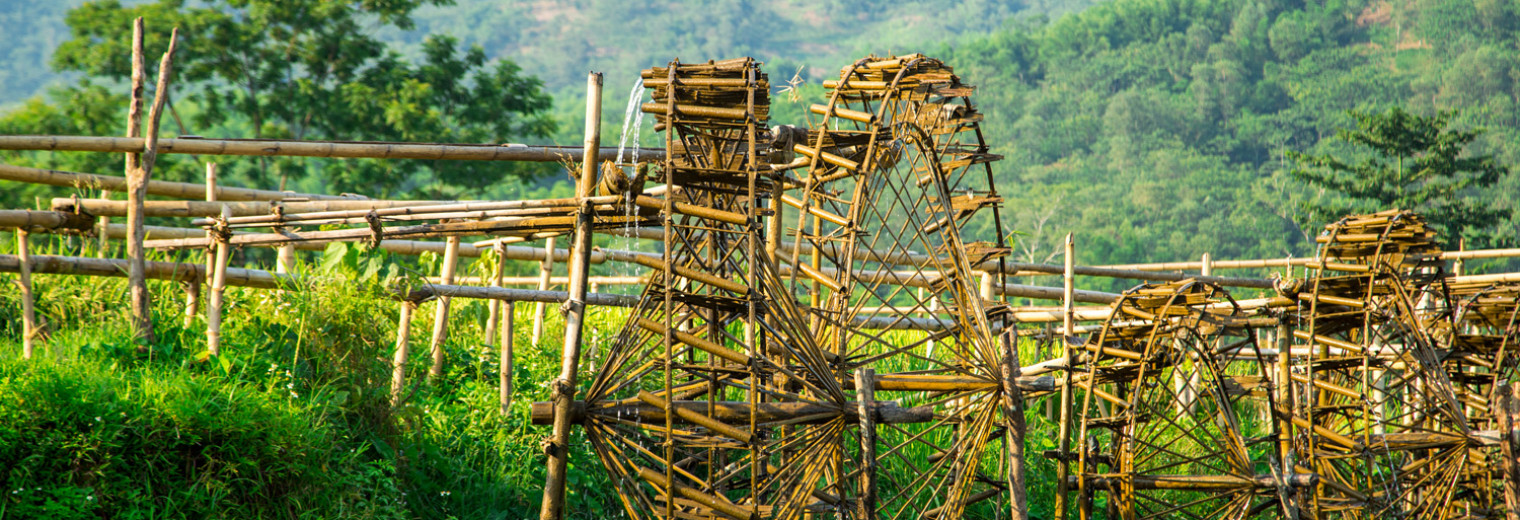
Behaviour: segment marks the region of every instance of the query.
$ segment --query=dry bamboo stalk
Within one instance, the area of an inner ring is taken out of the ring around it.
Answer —
[[[201,288],[201,283],[192,281],[190,282],[181,282],[186,292],[186,300],[184,316],[184,327],[189,328],[193,323],[198,310]]]
[[[358,227],[326,231],[317,231],[234,234],[230,243],[240,246],[259,246],[270,247],[292,242],[314,241],[337,242],[371,241],[379,237],[381,241],[399,238],[428,238],[476,235],[490,233],[531,233],[536,229],[547,227],[567,227],[573,223],[574,217],[543,217],[539,218],[520,218],[480,221],[470,221],[387,227],[382,226],[377,237],[376,230],[368,227]],[[178,240],[157,240],[147,243],[146,247],[157,249],[179,249],[206,246],[204,239],[182,239]]]
[[[216,163],[208,163],[206,167],[205,178],[205,199],[208,203],[217,201],[217,167]],[[207,268],[207,272],[214,272],[216,249],[214,232],[210,229],[205,229],[203,235],[211,246],[204,249],[203,253]]]
[[[216,249],[215,267],[207,307],[207,329],[208,351],[211,356],[218,356],[220,351],[222,307],[226,285],[226,275],[231,247],[225,238],[219,238]]]
[[[1059,399],[1058,448],[1060,458],[1057,465],[1057,489],[1054,506],[1056,520],[1063,520],[1067,518],[1067,498],[1068,490],[1067,479],[1070,474],[1069,457],[1071,448],[1072,378],[1069,368],[1075,366],[1074,351],[1068,341],[1058,339],[1062,349],[1063,366],[1068,368],[1066,376],[1061,378],[1062,382]],[[1073,284],[1074,246],[1073,235],[1069,232],[1065,238],[1063,285],[1063,295],[1061,299],[1063,308],[1063,330],[1071,331],[1073,324],[1073,311],[1075,292]]]
[[[127,200],[124,205],[128,231],[127,254],[129,261],[128,278],[129,294],[134,332],[138,338],[152,340],[151,312],[144,274],[145,252],[143,246],[143,214],[144,190],[147,179],[139,155],[146,146],[146,141],[142,141],[142,145],[133,150],[129,150],[126,158]],[[140,137],[142,121],[141,107],[144,94],[145,68],[143,49],[144,24],[142,17],[134,19],[132,51],[131,99],[129,107],[128,138]]]
[[[20,259],[19,280],[22,304],[22,319],[23,359],[31,359],[34,354],[34,343],[37,332],[34,303],[32,287],[28,239],[29,231],[19,228],[15,232],[17,243],[18,258]]]
[[[412,314],[416,307],[415,303],[403,300],[400,304],[396,345],[394,356],[390,395],[392,406],[399,406],[405,386],[405,375],[409,352],[409,339]]]
[[[480,214],[496,211],[533,209],[575,209],[576,201],[572,198],[501,201],[403,201],[406,205],[384,207],[378,206],[370,207],[356,206],[360,209],[339,209],[304,212],[295,212],[300,207],[291,207],[278,214],[262,214],[232,218],[228,223],[237,226],[249,226],[257,224],[272,226],[308,221],[327,221],[337,219],[364,218],[372,214],[379,217],[427,216],[426,218],[482,218],[486,216],[500,216],[493,214],[485,214],[480,217],[457,217],[437,214]],[[621,196],[594,197],[593,202],[599,205],[616,204],[621,200]],[[194,221],[192,225],[207,225],[208,221]]]
[[[874,370],[868,367],[858,368],[854,375],[858,399],[857,404],[860,427],[860,442],[862,460],[860,488],[860,496],[858,500],[858,507],[862,518],[876,518],[877,506],[877,455],[876,451],[877,435],[873,411],[875,407],[874,388],[875,375]]]
[[[527,302],[562,303],[568,298],[568,291],[540,291],[536,290],[458,285],[427,284],[396,295],[398,299],[419,302],[438,297],[445,296],[456,298],[481,299],[495,299],[504,301]],[[588,293],[584,303],[594,306],[632,307],[638,303],[639,297],[625,295]],[[0,270],[4,270],[4,256],[0,254]]]
[[[815,424],[826,423],[838,417],[859,421],[859,404],[853,401],[846,402],[843,407],[805,402],[779,402],[751,403],[744,401],[710,401],[704,400],[679,400],[668,402],[675,424],[699,424],[690,418],[699,415],[702,422],[714,422],[739,428],[747,428],[750,423],[750,413],[754,413],[758,422],[793,421],[793,424]],[[664,422],[668,409],[637,398],[588,410],[583,400],[571,402],[570,421],[582,421],[588,411],[608,416],[623,417],[648,424]],[[908,424],[929,422],[935,420],[932,406],[904,407],[900,402],[876,400],[871,408],[875,424]],[[530,419],[533,424],[547,424],[555,418],[551,402],[533,402],[530,409]],[[659,394],[648,392],[648,396],[663,404],[665,400]]]
[[[538,285],[542,279],[538,276],[503,276],[498,283],[494,278],[486,278],[470,276],[456,276],[454,282],[460,284],[487,284],[493,286],[532,285]],[[603,285],[641,285],[646,282],[646,278],[641,276],[593,276],[588,278],[588,283]],[[568,277],[562,276],[551,276],[550,286],[568,284]],[[426,280],[430,283],[441,283],[441,279],[437,277],[427,277]]]
[[[103,259],[84,257],[41,255],[32,255],[29,264],[32,273],[85,276],[126,277],[129,261],[122,259]],[[260,270],[229,268],[227,272],[227,284],[231,286],[271,289],[277,288],[298,289],[295,278]],[[145,276],[150,279],[184,282],[190,281],[203,282],[208,278],[205,266],[197,264],[152,261],[146,263]],[[19,272],[22,265],[17,255],[0,255],[0,272]]]
[[[1504,479],[1503,486],[1507,520],[1520,520],[1520,386],[1503,385],[1499,389],[1499,395],[1502,407],[1497,414],[1499,419],[1501,440],[1500,451],[1504,461],[1500,468]]]
[[[444,344],[447,338],[448,318],[451,298],[447,296],[439,296],[435,310],[435,314],[430,345],[432,362],[431,367],[427,375],[427,380],[430,384],[434,379],[442,376],[445,357]],[[446,250],[441,267],[441,277],[445,285],[452,285],[458,262],[458,247],[461,240],[457,237],[448,237]]]
[[[589,272],[593,234],[591,204],[583,202],[576,219],[569,273],[568,297],[564,307],[565,321],[561,374],[552,384],[551,396],[556,412],[552,432],[545,449],[547,456],[545,485],[539,520],[560,520],[563,516],[569,439],[571,424],[569,415],[576,388],[577,370],[581,350],[582,326],[587,296],[586,279]],[[585,123],[584,157],[576,187],[576,196],[584,201],[593,194],[598,168],[601,161],[594,158],[600,140],[602,73],[593,72],[588,74],[587,85],[588,90]]]
[[[553,263],[555,259],[553,254],[555,239],[552,237],[545,239],[544,255],[540,265],[540,274],[537,290],[542,291],[549,290],[552,273]],[[534,318],[532,330],[531,342],[534,347],[538,347],[542,335],[545,315],[545,304],[541,302],[534,305]]]
[[[96,219],[86,215],[57,211],[17,210],[0,210],[0,228],[19,228],[31,232],[68,231],[75,231],[84,232],[95,228]]]
[[[1016,346],[1016,329],[1010,328],[1000,335],[1002,351],[1001,386],[1003,397],[1003,412],[1006,424],[1004,441],[1008,465],[1008,487],[1010,494],[1010,506],[1014,520],[1028,520],[1029,516],[1028,512],[1024,446],[1027,427],[1024,416],[1025,406],[1023,391],[1018,383],[1021,373]]]
[[[328,200],[348,200],[365,198],[357,195],[332,195],[223,187],[212,188],[201,184],[155,180],[149,180],[145,189],[149,195],[180,199],[202,199],[205,191],[215,189],[216,200],[233,201],[275,201],[289,199]],[[108,199],[108,191],[127,191],[127,178],[116,176],[24,167],[0,164],[0,180],[6,180],[80,189],[95,189],[110,190],[101,193],[100,199]]]
[[[160,153],[204,155],[257,156],[265,157],[280,156],[342,158],[547,162],[580,161],[585,153],[581,147],[472,144],[405,143],[397,142],[289,141],[266,139],[222,139],[181,138],[161,140]],[[143,139],[133,137],[124,138],[85,136],[20,135],[16,136],[0,136],[0,150],[68,151],[114,153],[132,153],[144,149]],[[664,151],[657,149],[641,149],[633,161],[640,162],[663,160]],[[601,148],[593,152],[599,161],[616,160],[618,148]]]
[[[448,201],[350,200],[324,200],[314,201],[149,201],[144,204],[144,215],[154,217],[221,217],[223,207],[229,207],[235,217],[263,216],[279,213],[294,214],[327,211],[356,210],[368,211],[389,208],[435,205],[454,202]],[[54,198],[51,202],[51,210],[86,213],[97,216],[124,216],[129,205],[122,201],[94,199]]]
[[[504,314],[499,332],[500,336],[499,386],[501,412],[503,416],[508,416],[513,389],[513,342],[515,303],[511,301],[505,301],[501,304]]]
[[[489,344],[495,336],[500,319],[501,302],[491,299],[488,303],[488,315],[484,333],[484,343]],[[498,244],[493,247],[495,259],[490,287],[503,287],[502,281],[505,268],[504,250],[505,244]],[[456,281],[460,283],[474,284],[479,282],[478,277],[457,277]],[[469,281],[460,280],[462,278],[471,280]],[[455,247],[456,252],[459,247]]]
[[[110,229],[111,225],[108,217],[102,217],[97,219],[98,223],[97,234],[98,236],[96,256],[99,258],[106,258],[108,251],[108,240],[106,231]],[[101,190],[99,197],[100,199],[110,199],[110,191]],[[125,178],[122,178],[123,184],[123,189],[125,186]],[[0,165],[0,170],[3,170],[4,165]]]

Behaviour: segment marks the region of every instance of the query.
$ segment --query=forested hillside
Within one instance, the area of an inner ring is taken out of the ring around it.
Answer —
[[[1082,263],[1170,260],[1210,252],[1217,258],[1307,255],[1313,251],[1305,241],[1317,228],[1301,211],[1304,203],[1333,197],[1292,179],[1290,151],[1355,155],[1359,152],[1335,139],[1337,129],[1352,125],[1347,110],[1377,111],[1396,106],[1424,116],[1454,109],[1453,127],[1485,130],[1468,153],[1495,155],[1500,165],[1520,165],[1520,0],[1480,0],[1475,2],[1331,0],[1051,0],[1012,4],[974,0],[947,8],[930,3],[877,1],[668,3],[651,6],[596,0],[553,2],[459,0],[446,6],[420,0],[409,29],[374,23],[376,37],[406,59],[419,60],[429,33],[456,36],[461,48],[478,44],[487,57],[515,62],[554,96],[553,118],[561,122],[547,140],[576,142],[584,70],[607,71],[606,122],[620,129],[623,102],[637,69],[675,57],[691,60],[750,55],[766,60],[773,84],[779,88],[795,75],[804,82],[794,103],[779,95],[773,123],[797,123],[805,105],[823,94],[817,83],[834,75],[840,65],[866,53],[926,52],[943,57],[975,86],[988,140],[1008,158],[997,166],[1020,256],[1033,262],[1054,259],[1053,242],[1068,230],[1080,233]],[[63,4],[0,0],[7,30],[24,36],[11,45],[0,104],[10,103],[51,76],[40,71],[48,45],[58,43]],[[1511,173],[1491,189],[1466,192],[1500,209],[1515,210],[1520,177]],[[1478,245],[1513,243],[1514,216],[1495,225],[1499,240]],[[238,125],[194,129],[188,131],[208,135],[237,131]],[[530,183],[543,194],[553,192],[557,176]]]
[[[1064,231],[1079,232],[1082,263],[1174,260],[1210,252],[1217,258],[1309,255],[1316,227],[1301,227],[1300,202],[1325,195],[1291,180],[1288,150],[1353,154],[1349,147],[1333,139],[1337,129],[1352,126],[1347,110],[1379,111],[1396,105],[1421,115],[1456,109],[1453,127],[1488,129],[1467,152],[1495,155],[1501,165],[1520,165],[1520,51],[1520,3],[1511,0],[1382,2],[1351,0],[1116,0],[1042,26],[1027,25],[944,50],[963,78],[976,84],[989,138],[1007,158],[1000,166],[1003,192],[1022,232],[1020,248],[1032,260],[1047,260]],[[1506,209],[1516,208],[1520,177],[1512,173],[1493,189],[1464,194]],[[1513,243],[1516,221],[1495,223],[1502,237]]]

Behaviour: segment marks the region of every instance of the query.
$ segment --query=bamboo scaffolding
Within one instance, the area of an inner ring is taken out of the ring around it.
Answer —
[[[202,155],[223,155],[234,156],[395,159],[534,162],[579,162],[587,152],[580,147],[474,144],[454,144],[387,142],[316,141],[295,141],[264,139],[210,139],[181,137],[177,139],[160,139],[159,153]],[[133,136],[124,138],[83,136],[19,135],[15,136],[0,136],[0,150],[97,152],[104,153],[134,153],[144,149],[144,140]],[[631,161],[657,161],[664,157],[663,149],[641,149]],[[598,161],[615,160],[619,151],[615,148],[600,148],[593,151]]]
[[[504,314],[499,329],[500,340],[499,369],[499,395],[502,416],[509,415],[514,383],[514,361],[513,344],[514,340],[515,302],[509,300],[499,302]],[[499,300],[491,300],[495,303]]]

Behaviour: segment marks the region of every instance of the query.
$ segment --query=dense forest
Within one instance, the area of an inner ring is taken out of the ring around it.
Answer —
[[[922,2],[841,1],[639,6],[590,0],[558,3],[424,0],[400,3],[416,7],[403,25],[373,17],[356,19],[399,60],[426,61],[430,35],[448,35],[459,49],[471,48],[497,63],[516,63],[516,78],[537,78],[553,106],[512,107],[527,117],[549,117],[545,124],[460,136],[531,142],[576,142],[582,73],[589,68],[608,72],[607,122],[618,129],[627,86],[637,69],[675,57],[698,60],[751,54],[767,61],[774,85],[799,82],[797,102],[780,95],[774,123],[792,122],[823,90],[816,85],[854,57],[865,54],[922,51],[944,57],[976,91],[988,140],[1006,159],[997,168],[1021,258],[1035,262],[1053,259],[1053,240],[1071,230],[1083,238],[1080,262],[1109,263],[1169,260],[1211,253],[1218,259],[1312,254],[1305,241],[1317,227],[1303,207],[1338,196],[1294,180],[1291,153],[1365,154],[1337,139],[1337,130],[1351,126],[1350,110],[1378,111],[1397,106],[1424,116],[1454,110],[1451,127],[1482,132],[1466,153],[1494,156],[1500,165],[1520,165],[1520,4],[1512,0],[1387,2],[1356,0],[1120,0],[1096,4],[1083,0],[1026,3],[966,2],[946,11]],[[50,50],[70,37],[61,26],[67,2],[42,4],[5,0],[4,22],[19,38],[4,72],[0,103],[14,107],[43,84],[72,85],[81,71],[50,57]],[[1498,230],[1513,229],[1520,178],[1507,174],[1494,187],[1459,193],[1512,215],[1489,230],[1466,230],[1477,246],[1514,242]],[[480,195],[541,195],[563,191],[562,176],[529,169],[494,178]],[[413,180],[387,189],[452,196],[487,181],[442,185],[434,171]],[[312,160],[292,186],[308,189],[330,188],[339,167]],[[242,136],[249,126],[233,117],[188,133]],[[120,91],[108,80],[52,100],[56,104]],[[19,111],[7,116],[6,131],[20,131],[32,122]],[[404,134],[331,134],[327,137],[374,139]],[[246,182],[271,183],[274,176],[249,174]],[[186,101],[186,113],[202,110]]]

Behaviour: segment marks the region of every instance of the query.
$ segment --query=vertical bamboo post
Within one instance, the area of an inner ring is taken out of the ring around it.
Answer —
[[[1464,260],[1461,256],[1454,261],[1453,272],[1454,276],[1462,276],[1464,273]],[[1460,253],[1461,252],[1465,251],[1465,238],[1459,238],[1458,248]]]
[[[429,383],[436,378],[442,376],[445,358],[445,350],[444,346],[447,336],[448,319],[451,296],[442,296],[437,299],[431,341],[431,366],[426,378]],[[461,240],[459,236],[448,236],[446,240],[446,246],[441,273],[441,282],[445,285],[450,285],[454,283],[455,275],[458,262],[458,251]]]
[[[134,333],[140,339],[152,340],[152,328],[145,274],[146,267],[142,243],[144,238],[143,201],[147,182],[142,166],[141,154],[130,153],[126,155],[127,209],[126,225],[128,266],[128,286]],[[145,85],[145,63],[143,47],[144,21],[139,17],[134,20],[133,28],[131,85],[127,137],[134,138],[142,136],[142,108]]]
[[[546,481],[540,520],[560,520],[563,516],[571,407],[575,392],[578,358],[580,354],[587,282],[591,249],[592,209],[585,200],[593,190],[597,171],[596,154],[600,141],[602,74],[593,72],[588,75],[588,92],[585,122],[586,134],[580,176],[577,183],[576,195],[580,200],[570,261],[568,293],[565,305],[565,329],[561,374],[551,387],[554,412],[552,436],[545,448],[547,459]]]
[[[555,250],[555,237],[547,237],[545,241],[545,255],[540,265],[540,279],[537,290],[544,291],[549,290],[551,277],[553,269],[553,261]],[[538,346],[543,332],[546,304],[542,302],[537,302],[534,308],[534,317],[531,340],[534,347]]]
[[[1503,457],[1502,471],[1504,476],[1504,497],[1507,520],[1520,520],[1520,457],[1520,430],[1520,386],[1503,385],[1499,390],[1502,407],[1500,415],[1501,452]]]
[[[99,217],[97,220],[97,231],[98,247],[96,253],[96,258],[106,258],[109,246],[109,217]],[[102,190],[98,198],[105,200],[110,199],[110,191]]]
[[[1025,478],[1025,465],[1024,442],[1027,426],[1024,415],[1025,403],[1022,392],[1016,382],[1021,373],[1021,368],[1016,348],[1017,334],[1017,327],[1010,324],[1000,336],[1002,351],[1001,383],[1003,394],[1003,412],[1006,422],[1004,441],[1008,465],[1008,482],[1010,497],[1011,517],[1015,520],[1028,520],[1027,488]]]
[[[34,354],[34,343],[37,331],[34,302],[31,279],[31,271],[28,238],[29,232],[22,228],[17,228],[15,232],[17,243],[17,249],[19,264],[19,282],[21,294],[23,326],[22,331],[23,359],[31,359]]]
[[[877,499],[877,455],[876,451],[877,437],[875,421],[874,387],[875,370],[863,366],[854,373],[860,426],[861,466],[860,497],[858,503],[861,518],[876,519]]]
[[[982,272],[979,278],[979,295],[982,300],[993,300],[993,280],[991,272]]]
[[[1067,518],[1068,486],[1067,480],[1070,473],[1070,466],[1068,458],[1071,447],[1072,378],[1075,354],[1066,338],[1072,334],[1074,319],[1074,283],[1073,270],[1074,242],[1072,233],[1068,233],[1065,238],[1062,305],[1063,309],[1063,327],[1060,342],[1065,362],[1065,373],[1061,381],[1059,413],[1059,459],[1057,467],[1057,492],[1055,498],[1055,519],[1060,520]]]
[[[1186,395],[1186,411],[1190,414],[1196,412],[1197,408],[1197,402],[1201,385],[1201,370],[1197,365],[1201,360],[1193,358],[1194,365],[1189,373],[1188,389]],[[1211,253],[1204,252],[1201,258],[1201,274],[1204,278],[1213,276]]]
[[[500,403],[502,416],[508,415],[513,391],[513,377],[514,373],[513,360],[513,346],[515,301],[504,301],[502,305],[504,313],[499,331],[500,339],[499,384]]]
[[[409,353],[409,340],[412,316],[417,304],[407,301],[402,301],[400,305],[396,343],[394,355],[390,395],[392,406],[399,406],[405,386],[405,376]]]
[[[230,246],[225,227],[217,233],[215,263],[206,312],[207,316],[207,330],[208,350],[211,356],[219,355],[220,349],[222,311],[226,282],[226,271],[230,253]],[[223,222],[218,227],[225,226],[225,220],[231,217],[231,209],[223,206],[222,215]]]
[[[201,295],[201,280],[197,278],[184,282],[183,286],[186,292],[186,300],[185,311],[183,317],[183,323],[184,327],[188,328],[193,325],[195,316],[198,312],[199,302]],[[214,265],[212,270],[207,272],[214,272]]]
[[[488,301],[488,315],[484,333],[484,343],[489,345],[496,336],[496,332],[501,319],[500,315],[503,301],[492,299]],[[491,287],[502,287],[504,273],[505,253],[505,244],[498,241],[493,245],[494,261],[493,272],[490,284]]]
[[[295,271],[296,258],[295,247],[293,243],[287,243],[277,248],[277,259],[276,272],[279,274],[289,274]]]
[[[186,307],[184,321],[185,326],[189,327],[198,311],[202,280],[193,280],[186,283]],[[207,163],[205,176],[206,184],[206,201],[211,202],[216,202],[217,163]],[[205,262],[207,277],[211,276],[215,269],[215,245],[206,249]],[[209,228],[206,232],[208,243],[214,244],[215,234]]]
[[[1293,445],[1294,426],[1291,417],[1293,410],[1293,383],[1291,377],[1291,352],[1292,336],[1287,320],[1281,318],[1275,329],[1275,338],[1278,354],[1276,367],[1278,382],[1276,386],[1278,393],[1279,402],[1274,405],[1278,407],[1276,416],[1278,417],[1280,465],[1282,471],[1286,476],[1295,473],[1292,453]],[[1297,519],[1296,500],[1290,500],[1287,509],[1289,519]],[[1270,402],[1268,406],[1275,406]]]

